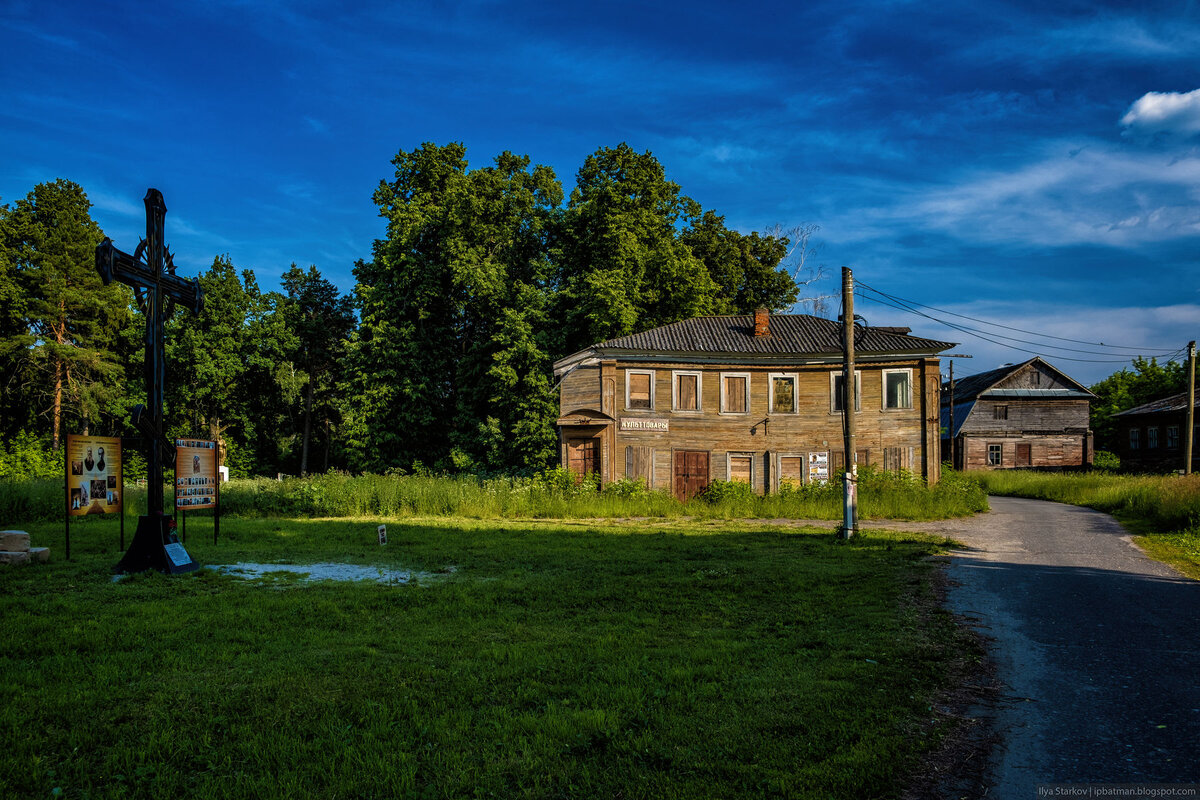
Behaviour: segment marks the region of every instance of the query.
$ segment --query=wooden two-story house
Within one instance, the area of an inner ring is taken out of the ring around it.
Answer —
[[[598,473],[603,483],[623,478],[641,479],[655,489],[668,489],[683,499],[694,495],[715,480],[746,481],[759,493],[777,490],[782,483],[824,480],[844,470],[842,395],[842,326],[834,321],[806,315],[774,315],[762,310],[752,315],[695,318],[595,344],[554,364],[560,383],[560,439],[562,464],[577,474]],[[953,344],[909,335],[909,328],[857,327],[856,332],[856,461],[886,469],[908,469],[934,483],[939,477],[939,354]]]
[[[1013,468],[1061,469],[1086,467],[1092,463],[1094,453],[1089,414],[1093,394],[1085,387],[1038,356],[1020,364],[1012,364],[957,380],[952,389],[947,383],[942,390],[943,458],[952,462],[956,469],[971,470]]]

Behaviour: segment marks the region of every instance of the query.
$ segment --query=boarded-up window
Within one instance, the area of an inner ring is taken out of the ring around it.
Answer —
[[[779,456],[779,482],[781,487],[787,485],[798,486],[803,483],[807,463],[805,457],[801,455],[795,456]]]
[[[859,467],[864,467],[870,465],[869,456],[870,452],[869,449],[858,449],[856,452],[856,462]]]
[[[753,458],[749,455],[729,455],[729,480],[735,482],[752,483],[752,464]]]
[[[723,376],[723,411],[729,413],[746,413],[748,409],[748,376]]]
[[[627,376],[628,398],[628,409],[652,409],[652,373],[628,372]]]
[[[838,450],[830,452],[829,461],[830,459],[830,473],[831,477],[844,474],[845,470],[845,460],[844,451]]]
[[[1017,443],[1015,450],[1015,465],[1019,467],[1022,466],[1031,466],[1032,459],[1031,456],[1031,445],[1028,443]]]
[[[897,471],[911,469],[911,447],[888,447],[883,449],[883,468],[887,471]]]
[[[1168,426],[1166,429],[1166,447],[1170,449],[1174,449],[1179,447],[1179,426]]]
[[[996,420],[1008,420],[1008,405],[997,405],[993,407],[995,421]]]
[[[771,379],[771,406],[770,413],[781,414],[790,414],[796,412],[796,376],[787,376],[773,375]]]
[[[653,449],[648,446],[626,446],[626,478],[639,479],[643,481],[649,486],[652,480],[651,467],[653,460]]]
[[[690,373],[680,373],[675,376],[676,382],[676,399],[677,403],[676,410],[693,411],[700,409],[699,400],[700,396],[699,387],[699,375]]]

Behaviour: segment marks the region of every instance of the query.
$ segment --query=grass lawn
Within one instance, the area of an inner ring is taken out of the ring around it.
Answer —
[[[817,531],[718,521],[631,522],[434,519],[389,520],[387,546],[376,544],[376,520],[222,519],[222,542],[213,546],[208,519],[188,521],[188,549],[200,563],[335,561],[423,571],[415,583],[305,582],[292,572],[250,581],[208,570],[173,578],[151,573],[113,582],[110,570],[119,557],[115,522],[90,519],[72,527],[72,562],[63,561],[61,525],[31,523],[34,544],[53,547],[53,562],[0,571],[0,797],[323,798],[857,798],[894,796],[937,735],[930,700],[971,647],[930,591],[935,568],[924,558],[945,543],[927,536],[868,532],[849,543]]]

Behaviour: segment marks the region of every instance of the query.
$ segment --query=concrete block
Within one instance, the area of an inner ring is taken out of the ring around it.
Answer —
[[[8,530],[6,531],[0,531],[0,551],[20,552],[29,550],[29,535],[26,531]]]
[[[30,560],[39,563],[48,563],[50,556],[50,548],[46,547],[37,547],[29,549]]]
[[[9,551],[0,551],[0,564],[21,564],[28,563],[30,556],[29,551],[21,551],[17,552]]]

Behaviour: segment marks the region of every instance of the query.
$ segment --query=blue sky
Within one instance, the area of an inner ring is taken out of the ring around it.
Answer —
[[[0,203],[22,198],[36,183],[64,177],[83,185],[94,205],[93,216],[118,245],[131,250],[145,226],[141,199],[149,185],[161,189],[168,205],[167,234],[181,272],[194,275],[224,253],[271,290],[290,263],[314,264],[344,290],[353,288],[352,266],[384,231],[370,196],[396,153],[427,142],[463,141],[475,166],[508,149],[553,167],[568,192],[587,154],[623,142],[654,153],[683,191],[745,232],[815,223],[816,258],[833,276],[820,291],[836,291],[838,266],[852,266],[857,279],[882,291],[941,309],[1035,332],[1036,350],[1086,384],[1107,375],[1133,352],[1047,340],[1043,334],[1163,353],[1200,337],[1200,8],[1197,3],[1004,2],[582,3],[165,2],[150,4],[4,0],[0,13]],[[920,335],[963,342],[956,351],[976,356],[955,366],[962,375],[1030,357],[883,305],[859,301],[870,324],[908,324]],[[1047,343],[1102,353],[1050,350]]]

